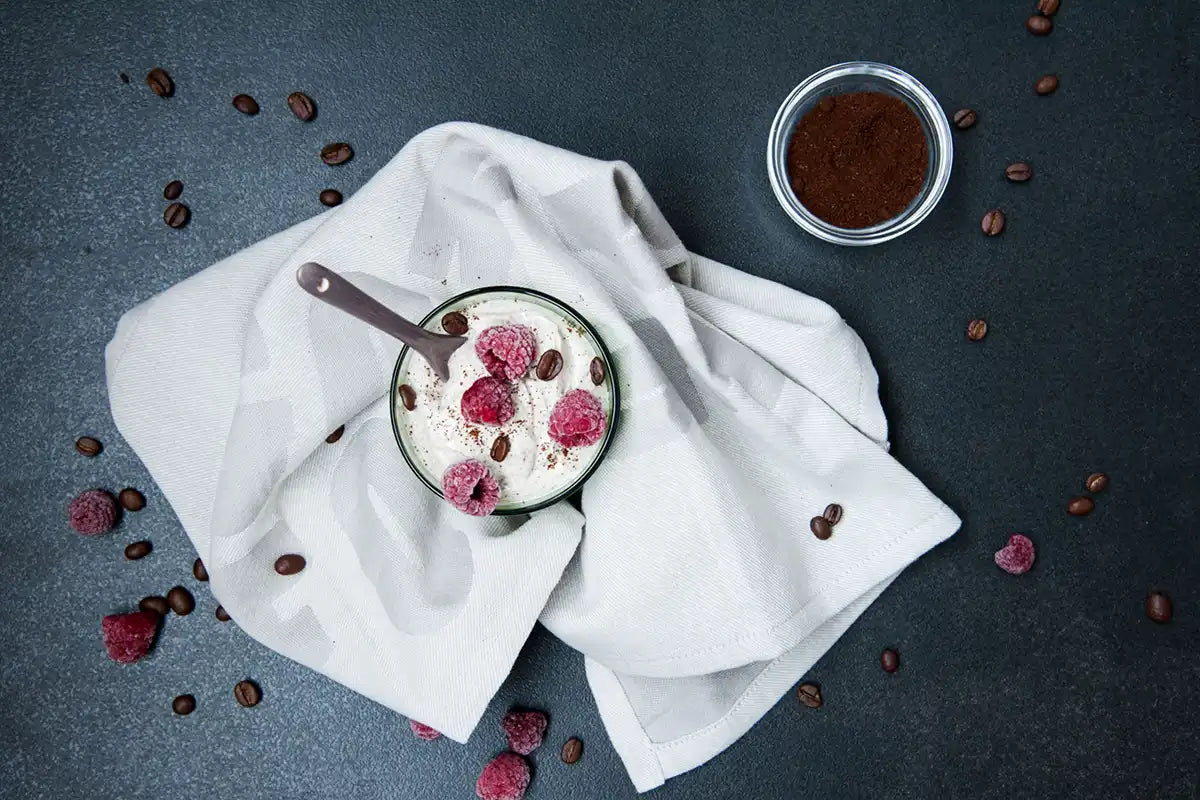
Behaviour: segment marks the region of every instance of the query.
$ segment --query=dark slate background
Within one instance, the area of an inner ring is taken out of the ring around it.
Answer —
[[[529,798],[633,798],[633,791],[604,734],[577,655],[538,629],[470,745],[417,742],[393,713],[277,656],[212,616],[215,600],[188,572],[193,553],[174,515],[114,428],[108,411],[101,353],[123,311],[228,254],[318,212],[317,192],[330,185],[351,193],[421,129],[454,118],[495,125],[593,156],[630,161],[691,249],[830,301],[863,336],[879,368],[897,457],[963,516],[962,532],[911,567],[812,671],[828,702],[813,712],[788,695],[746,736],[707,766],[669,782],[654,798],[1185,798],[1200,793],[1200,545],[1197,311],[1198,21],[1195,1],[1064,0],[1051,37],[1032,38],[1022,25],[1033,3],[866,0],[651,2],[316,2],[299,12],[284,2],[8,2],[0,5],[0,392],[0,795],[16,798],[470,798],[478,768],[501,747],[497,718],[513,702],[549,709],[554,719]],[[856,57],[893,63],[923,80],[949,111],[971,104],[981,116],[976,128],[956,135],[954,178],[934,216],[900,240],[871,249],[842,249],[805,236],[775,204],[763,169],[767,127],[786,92],[815,69]],[[108,662],[99,641],[99,617],[180,582],[196,591],[198,611],[169,621],[154,656],[130,668]],[[79,538],[66,526],[65,503],[84,487],[144,487],[150,504],[104,539]],[[992,565],[992,553],[1016,530],[1036,540],[1039,558],[1031,574],[1011,578]],[[1090,518],[1068,518],[1064,506],[1095,468],[1113,477]],[[163,226],[161,185],[182,178],[193,222],[179,232]],[[1144,617],[1144,595],[1157,586],[1174,596],[1176,620],[1162,627]],[[299,88],[316,98],[320,117],[306,126],[287,113],[284,96]],[[235,705],[231,687],[246,676],[261,682],[267,699],[253,711]],[[174,75],[177,96],[161,101],[141,81],[155,64]],[[316,157],[323,143],[351,141],[356,159],[333,170]],[[556,760],[557,745],[576,733],[586,741],[585,760],[569,770]],[[981,236],[978,219],[992,205],[1008,212],[1008,230],[996,240]],[[1020,157],[1035,165],[1032,183],[1008,185],[1002,168]],[[87,432],[108,445],[95,461],[74,454],[72,439]],[[140,537],[156,543],[148,560],[125,563],[121,548]],[[264,112],[246,119],[229,106],[236,92],[254,94]],[[171,697],[194,692],[200,709],[186,720],[170,714]],[[902,670],[888,677],[877,665],[881,647],[900,649]],[[1039,99],[1031,86],[1046,71],[1062,77],[1058,94]],[[977,315],[992,325],[984,343],[967,343],[963,326]]]

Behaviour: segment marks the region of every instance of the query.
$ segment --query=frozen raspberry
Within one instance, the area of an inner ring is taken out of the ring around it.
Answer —
[[[1002,569],[1011,574],[1018,575],[1023,574],[1031,568],[1035,560],[1035,550],[1033,542],[1026,536],[1019,534],[1015,534],[1010,537],[1007,545],[995,553],[994,558],[996,564]]]
[[[548,723],[547,717],[543,712],[531,711],[524,712],[516,711],[510,711],[503,718],[502,727],[507,737],[509,748],[516,753],[527,756],[541,745]]]
[[[524,325],[515,324],[489,327],[482,332],[476,342],[475,349],[477,354],[490,374],[495,377],[512,381],[518,380],[526,375],[536,353],[536,339],[532,330]]]
[[[414,720],[410,720],[410,727],[414,735],[421,739],[428,741],[439,739],[442,734],[435,729],[422,723],[418,722]]]
[[[110,493],[101,489],[91,489],[83,492],[70,502],[69,509],[69,520],[72,527],[81,534],[90,536],[109,532],[115,525],[118,513],[116,501]]]
[[[102,620],[102,640],[110,658],[119,663],[130,664],[138,661],[147,654],[154,642],[160,617],[155,612],[139,611],[134,613],[105,616]]]
[[[506,752],[498,756],[485,766],[476,782],[476,795],[482,800],[523,800],[530,780],[530,767],[522,756],[510,752]]]
[[[576,447],[594,444],[602,438],[606,427],[606,415],[598,399],[591,393],[582,389],[576,389],[569,392],[558,401],[552,411],[549,422],[549,434],[556,441],[566,447]]]
[[[464,392],[460,405],[462,414],[469,422],[492,425],[503,425],[513,417],[515,408],[510,384],[495,377],[484,377],[477,380]]]
[[[443,495],[457,509],[467,514],[475,516],[488,516],[498,504],[500,493],[499,485],[483,463],[472,459],[455,464],[446,471],[443,477]]]

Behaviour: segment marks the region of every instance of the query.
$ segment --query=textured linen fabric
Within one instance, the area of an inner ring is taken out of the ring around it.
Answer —
[[[875,372],[860,340],[830,307],[819,301],[685,251],[629,165],[589,159],[502,131],[456,122],[421,133],[348,202],[223,260],[125,314],[105,354],[114,421],[163,489],[208,568],[214,592],[241,627],[264,644],[411,718],[465,742],[537,620],[585,656],[589,681],[608,731],[639,791],[712,759],[746,730],[803,674],[908,563],[958,529],[959,519],[889,455]],[[393,441],[386,393],[400,343],[309,297],[295,284],[295,270],[307,260],[323,263],[410,319],[460,291],[499,283],[534,287],[573,305],[597,327],[616,359],[622,415],[610,453],[582,492],[582,513],[564,502],[526,518],[469,518],[440,501],[411,474]],[[807,523],[830,502],[842,503],[846,514],[828,541],[816,540]],[[298,576],[277,576],[272,562],[288,552],[302,553],[309,564]],[[346,434],[333,446],[324,437],[342,423]]]

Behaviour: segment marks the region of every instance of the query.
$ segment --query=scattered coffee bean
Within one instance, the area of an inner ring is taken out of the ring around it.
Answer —
[[[156,613],[160,616],[164,617],[170,612],[170,606],[165,598],[161,596],[149,596],[142,599],[138,604],[139,610],[143,611]]]
[[[121,72],[119,76],[120,81],[124,84],[130,83],[130,78],[128,74]]]
[[[1045,75],[1036,82],[1035,87],[1036,94],[1044,96],[1049,95],[1057,90],[1059,83],[1058,78],[1054,75]]]
[[[1015,162],[1007,167],[1005,171],[1006,178],[1010,181],[1015,182],[1024,182],[1029,180],[1032,176],[1032,168],[1027,162]]]
[[[882,667],[885,672],[892,673],[896,672],[899,667],[899,654],[894,650],[889,648],[884,650],[881,654],[880,661]]]
[[[165,185],[163,191],[163,197],[168,200],[172,201],[177,199],[181,196],[183,188],[183,183],[178,180],[172,180]]]
[[[330,143],[321,149],[321,158],[327,164],[332,166],[342,164],[350,160],[353,156],[353,151],[349,144],[345,143]]]
[[[187,224],[190,218],[190,210],[185,204],[178,202],[172,202],[166,209],[163,216],[165,222],[169,227],[177,229],[181,228]]]
[[[1048,17],[1054,15],[1059,8],[1060,0],[1039,0],[1037,6],[1037,10]]]
[[[497,462],[502,462],[508,455],[510,448],[510,441],[507,435],[501,434],[494,441],[490,451],[491,459]]]
[[[166,596],[166,600],[172,611],[181,616],[185,616],[191,613],[195,607],[195,601],[193,595],[185,588],[181,586],[175,586],[169,590]]]
[[[244,94],[239,94],[234,97],[232,103],[233,107],[241,113],[250,116],[256,115],[259,111],[259,106],[252,96]]]
[[[445,332],[451,335],[457,336],[461,336],[466,334],[469,328],[469,323],[467,317],[460,312],[454,311],[444,315],[441,321],[442,326]]]
[[[124,555],[127,560],[138,560],[150,554],[152,549],[152,545],[150,541],[142,540],[127,545],[124,549]]]
[[[1148,617],[1154,621],[1160,623],[1169,623],[1172,617],[1172,604],[1168,595],[1160,591],[1156,591],[1149,594],[1146,601],[1146,612]]]
[[[814,535],[820,540],[826,540],[830,538],[832,534],[832,527],[829,521],[824,516],[816,516],[811,519],[810,524],[810,528]]]
[[[252,681],[244,680],[237,683],[234,688],[234,695],[238,704],[247,708],[255,706],[262,700],[262,693],[260,687]]]
[[[976,342],[980,341],[986,337],[988,330],[988,325],[986,321],[982,319],[974,319],[969,322],[966,330],[967,336],[970,341]]]
[[[1048,35],[1051,31],[1053,27],[1052,21],[1049,17],[1038,14],[1034,14],[1027,19],[1026,26],[1030,33],[1040,36]]]
[[[597,356],[592,359],[589,366],[589,372],[593,384],[598,386],[604,383],[606,375],[606,370],[604,362],[601,358]]]
[[[964,108],[957,111],[953,116],[953,123],[958,129],[963,130],[970,128],[977,122],[977,113],[972,109],[968,108]]]
[[[560,756],[563,763],[570,765],[577,763],[581,758],[583,751],[583,744],[580,739],[572,737],[565,742],[561,750]]]
[[[1103,491],[1108,487],[1109,479],[1105,473],[1097,472],[1088,476],[1085,482],[1086,490],[1092,493],[1098,493]]]
[[[230,621],[231,617],[222,605],[218,605],[215,611],[215,617],[218,621],[225,622]]]
[[[988,211],[983,217],[981,221],[981,229],[985,235],[994,237],[1000,234],[1004,229],[1006,219],[1004,213],[996,209]]]
[[[193,712],[196,707],[196,703],[194,695],[186,694],[175,697],[172,703],[173,712],[179,715],[185,716]]]
[[[164,98],[172,96],[174,89],[173,82],[168,73],[160,67],[155,67],[147,75],[145,81],[156,95]]]
[[[809,708],[820,708],[823,704],[823,699],[818,685],[810,683],[802,683],[797,690],[799,701]]]
[[[821,99],[818,104],[820,110],[826,113],[832,112],[836,106],[836,100],[831,96],[826,96]]]
[[[196,580],[203,582],[209,581],[209,576],[206,567],[200,558],[195,558],[192,569],[193,575]]]
[[[1084,516],[1089,514],[1095,509],[1095,504],[1092,499],[1084,496],[1079,496],[1071,500],[1068,505],[1068,513],[1075,516]]]
[[[403,406],[410,411],[414,410],[416,405],[417,397],[415,390],[409,384],[402,384],[398,390]]]
[[[822,515],[827,522],[832,526],[836,525],[841,521],[843,514],[843,509],[838,503],[832,503],[827,506]]]
[[[281,575],[288,576],[296,574],[303,570],[306,565],[306,561],[304,557],[298,554],[286,554],[280,556],[275,562],[274,567],[275,571]]]
[[[324,206],[333,207],[341,204],[343,200],[342,192],[329,188],[321,191],[319,195],[319,200]]]
[[[287,101],[289,107],[293,114],[300,120],[306,122],[312,121],[316,115],[316,109],[315,102],[309,96],[302,92],[293,92],[288,96]]]
[[[141,510],[145,507],[146,503],[144,495],[134,488],[128,487],[121,490],[118,495],[118,501],[125,510],[132,512],[136,512]]]
[[[345,430],[345,426],[341,425],[327,436],[325,440],[327,444],[333,444],[339,441],[342,437]]]
[[[77,452],[84,456],[89,458],[97,456],[102,450],[102,444],[96,438],[85,436],[76,440],[75,445]]]
[[[561,353],[555,349],[551,349],[544,352],[540,358],[536,366],[535,373],[538,379],[544,381],[548,381],[554,379],[561,371],[563,364],[563,359]]]

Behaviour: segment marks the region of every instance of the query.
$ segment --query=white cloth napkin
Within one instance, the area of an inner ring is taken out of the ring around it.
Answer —
[[[219,262],[126,313],[105,353],[115,422],[158,482],[209,569],[213,591],[243,630],[268,646],[460,742],[469,737],[537,620],[585,656],[588,680],[615,747],[640,791],[704,763],[737,739],[803,674],[908,563],[958,529],[958,518],[887,453],[886,426],[868,353],[854,332],[825,303],[687,252],[628,164],[597,161],[498,130],[455,122],[423,132],[346,203]],[[437,498],[410,473],[392,437],[386,392],[400,344],[308,296],[295,283],[296,267],[312,259],[335,270],[414,320],[463,289],[496,284],[532,286],[566,301],[596,325],[616,358],[621,382],[621,419],[611,451],[582,494],[582,514],[565,502],[526,518],[468,518]],[[818,541],[808,523],[832,501],[846,510],[831,539]],[[273,572],[277,555],[303,553],[308,568],[289,578]],[[333,446],[324,437],[345,422],[345,436]]]

